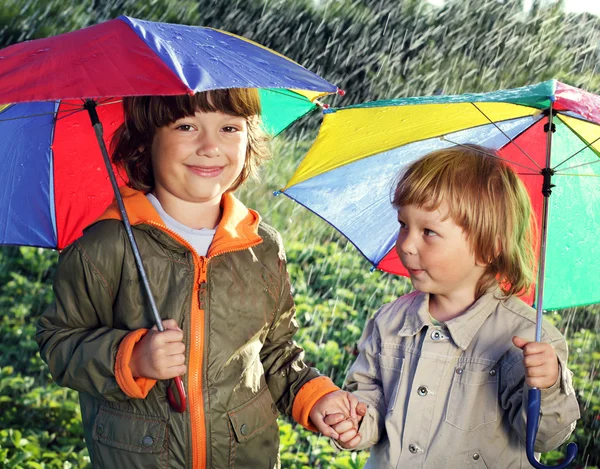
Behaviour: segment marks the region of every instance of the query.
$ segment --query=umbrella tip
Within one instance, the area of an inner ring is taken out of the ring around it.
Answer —
[[[277,196],[281,195],[282,191],[281,193],[281,190],[277,190],[273,192],[273,195],[277,197]]]
[[[345,96],[346,93],[345,90],[338,88],[337,87],[336,93],[340,96]]]

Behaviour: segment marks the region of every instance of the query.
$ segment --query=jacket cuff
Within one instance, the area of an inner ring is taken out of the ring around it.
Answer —
[[[135,344],[141,340],[148,331],[148,329],[139,329],[128,333],[121,342],[118,349],[115,366],[115,375],[117,383],[121,389],[128,397],[144,399],[155,384],[157,380],[143,377],[134,378],[131,370],[129,366],[133,350]]]
[[[329,377],[324,376],[320,376],[309,381],[303,385],[295,397],[292,409],[292,415],[293,419],[307,429],[314,432],[318,432],[318,430],[310,420],[310,412],[317,401],[325,395],[340,389],[333,383]]]

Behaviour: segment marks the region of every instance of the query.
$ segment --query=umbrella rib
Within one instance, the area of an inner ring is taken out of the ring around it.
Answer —
[[[440,138],[453,144],[462,147],[467,148],[471,150],[475,150],[478,152],[486,155],[500,160],[516,166],[519,166],[528,170],[535,172],[535,168],[531,168],[522,164],[511,161],[488,152],[483,151],[464,144],[458,143],[450,140],[444,136],[440,137]],[[535,173],[538,174],[540,173]]]
[[[50,112],[46,113],[32,114],[24,116],[19,116],[8,118],[4,118],[0,119],[0,122],[16,120],[20,119],[24,119],[34,117],[38,117],[50,115],[54,115],[56,113],[54,112]]]
[[[556,176],[568,176],[587,177],[600,177],[600,174],[571,174],[561,173],[557,173]]]
[[[592,145],[600,140],[600,136],[593,141],[589,143],[584,147],[554,167],[553,170],[556,171],[556,169],[577,155],[586,149],[592,146]]]
[[[588,162],[577,165],[572,166],[564,169],[563,171],[565,171],[576,168],[580,167],[587,166],[594,164],[600,163],[600,159],[597,160],[592,162]],[[558,172],[555,174],[559,174],[564,175],[566,174],[562,172]]]
[[[541,168],[534,159],[531,158],[516,142],[512,139],[493,121],[488,117],[474,102],[470,102],[485,118],[505,136],[509,141],[511,143],[517,147],[537,168],[541,170]]]
[[[75,114],[83,111],[83,109],[77,109],[79,110],[68,111],[64,111],[64,112],[59,118],[58,114],[60,113],[57,113],[56,119],[57,121],[60,120],[67,118]]]

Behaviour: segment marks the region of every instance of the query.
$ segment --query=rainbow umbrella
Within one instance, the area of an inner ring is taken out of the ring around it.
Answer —
[[[415,160],[432,151],[460,144],[473,143],[495,149],[521,176],[530,195],[541,233],[536,302],[538,314],[535,340],[540,341],[542,311],[596,303],[600,303],[597,275],[590,274],[600,271],[600,245],[596,240],[600,227],[600,96],[552,80],[531,86],[488,93],[408,98],[366,103],[343,108],[326,110],[318,137],[282,192],[321,217],[342,233],[375,267],[384,271],[407,276],[394,249],[399,227],[390,201],[394,182],[402,169]],[[528,455],[533,467],[544,467],[532,458],[539,411],[539,390],[533,389],[529,399]],[[576,455],[570,446],[568,460]]]
[[[97,218],[115,196],[140,274],[140,278],[159,332],[164,330],[119,191],[125,180],[117,181],[105,145],[123,120],[121,101],[123,96],[146,95],[178,95],[225,88],[259,88],[265,130],[276,135],[298,118],[316,107],[317,97],[339,91],[335,86],[280,54],[240,37],[215,29],[151,22],[122,16],[114,20],[63,35],[17,44],[0,50],[0,104],[0,131],[0,243],[62,249],[81,235],[83,229]],[[179,395],[178,401],[169,387],[169,399],[176,411],[183,412],[186,407],[186,397],[181,377],[174,378]]]
[[[117,19],[58,36],[21,43],[0,50],[0,159],[3,169],[0,173],[0,243],[62,249],[82,234],[83,228],[95,220],[114,197],[85,104],[97,106],[96,111],[104,126],[104,137],[106,144],[123,119],[120,97],[139,95],[176,95],[223,88],[259,88],[265,130],[275,136],[298,118],[317,107],[319,97],[338,91],[336,87],[288,58],[246,39],[215,29],[145,21],[122,16]]]

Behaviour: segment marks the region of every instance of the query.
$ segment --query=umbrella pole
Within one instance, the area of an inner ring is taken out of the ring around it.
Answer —
[[[88,111],[109,177],[127,235],[134,255],[135,260],[142,282],[143,288],[150,303],[151,309],[157,329],[161,332],[165,330],[156,304],[142,260],[137,243],[134,237],[131,226],[118,185],[103,138],[103,129],[96,110],[96,102],[90,99],[84,103],[84,108]],[[180,400],[177,402],[174,397],[170,388],[168,389],[169,399],[174,408],[179,412],[184,412],[186,407],[186,396],[181,377],[175,377],[174,380],[178,390]]]
[[[554,173],[551,167],[551,154],[552,134],[555,130],[555,125],[552,121],[554,111],[551,102],[548,112],[548,123],[543,127],[547,135],[546,159],[545,166],[542,170],[543,182],[542,192],[544,197],[541,223],[540,254],[537,286],[536,309],[536,324],[535,341],[540,343],[542,335],[543,308],[542,306],[544,286],[548,214],[549,210],[549,197],[554,186],[551,182],[551,178]],[[563,469],[568,467],[574,459],[577,453],[577,444],[569,443],[564,461],[556,466],[547,466],[539,462],[535,457],[535,452],[534,448],[539,426],[541,405],[541,390],[537,388],[531,388],[528,392],[526,438],[526,454],[531,465],[537,469]]]

